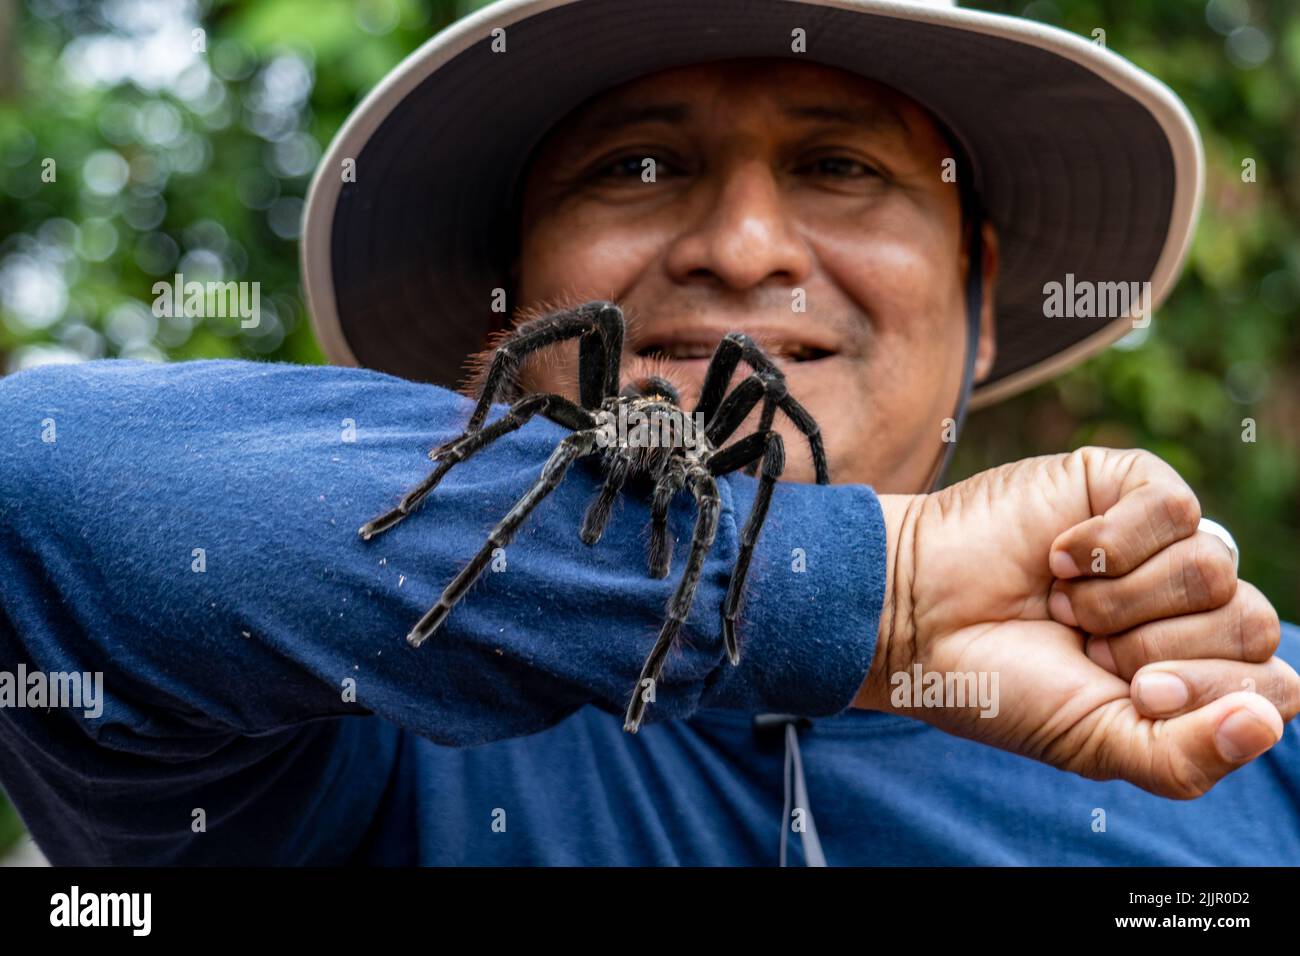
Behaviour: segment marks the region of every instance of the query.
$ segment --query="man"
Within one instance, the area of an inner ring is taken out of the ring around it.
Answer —
[[[619,715],[667,592],[643,571],[646,503],[629,494],[598,548],[582,546],[575,528],[600,473],[576,467],[427,646],[409,649],[399,638],[526,487],[565,430],[537,421],[460,465],[401,528],[367,544],[354,531],[422,474],[420,450],[456,436],[466,407],[444,390],[371,372],[207,362],[163,368],[113,362],[25,373],[0,384],[5,421],[15,423],[0,470],[3,656],[45,671],[104,673],[104,715],[0,709],[0,772],[24,818],[55,862],[772,863],[1227,863],[1300,861],[1295,734],[1282,735],[1300,700],[1296,638],[1257,591],[1236,579],[1233,549],[1199,526],[1196,496],[1152,455],[1096,449],[1016,463],[930,494],[976,381],[985,402],[1046,376],[1117,336],[1137,315],[1044,322],[1041,272],[1150,281],[1162,299],[1187,242],[1200,177],[1194,133],[1167,93],[1118,59],[1034,26],[931,6],[613,2],[499,4],[433,40],[358,110],[321,166],[310,205],[304,256],[315,321],[333,358],[448,384],[500,317],[497,289],[519,309],[605,298],[626,306],[636,344],[625,369],[661,368],[695,398],[705,357],[726,331],[750,331],[771,349],[823,431],[835,487],[790,484],[778,489],[745,599],[740,665],[723,657],[717,615],[755,483],[741,476],[722,482],[724,522],[686,629],[641,732],[624,734]],[[1031,130],[1126,126],[1107,153],[1052,147],[1055,173],[1001,169],[965,76],[947,77],[948,102],[920,50],[946,50],[956,73],[1002,64],[998,88],[1087,91],[995,118]],[[525,368],[525,387],[573,393],[574,346]],[[926,674],[972,676],[973,700],[932,699]],[[1114,192],[1113,154],[1126,150],[1148,191]],[[783,425],[794,483],[812,478],[794,432]],[[486,121],[453,143],[441,129],[477,113]],[[998,176],[1016,180],[1034,201],[1016,212]],[[773,720],[772,710],[826,719]],[[1090,203],[1067,192],[1091,182]]]

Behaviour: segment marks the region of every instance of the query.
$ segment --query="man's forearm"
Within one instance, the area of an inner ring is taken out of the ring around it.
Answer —
[[[621,712],[681,566],[693,515],[673,509],[678,548],[668,583],[647,576],[642,531],[649,519],[647,504],[629,493],[599,547],[582,546],[576,528],[599,476],[577,466],[427,645],[413,650],[401,639],[533,480],[564,430],[542,420],[502,439],[458,467],[406,523],[369,543],[357,538],[356,527],[390,505],[430,467],[423,451],[455,435],[464,422],[465,403],[443,390],[358,370],[221,362],[169,366],[110,362],[25,373],[0,383],[6,425],[14,430],[4,461],[2,561],[35,563],[62,600],[44,608],[30,595],[4,595],[23,647],[12,651],[47,664],[74,648],[86,669],[103,671],[125,709],[177,734],[255,734],[322,717],[373,712],[445,744],[469,744],[536,731],[588,702]],[[874,496],[865,487],[780,486],[759,545],[741,616],[742,664],[725,665],[719,640],[719,612],[756,482],[742,476],[723,483],[723,519],[683,641],[670,660],[651,718],[683,717],[699,706],[832,712],[848,704],[872,654],[883,587],[882,530]],[[135,745],[166,752],[168,735],[153,733]],[[56,439],[43,443],[41,421],[53,421]],[[808,630],[829,637],[813,652]],[[157,708],[186,718],[146,716]]]
[[[102,675],[101,711],[0,707],[0,779],[50,859],[60,863],[197,862],[337,863],[346,860],[363,834],[353,823],[379,812],[400,746],[394,725],[445,744],[467,745],[540,731],[590,702],[621,715],[682,566],[693,517],[688,507],[674,507],[670,525],[679,542],[668,581],[649,577],[644,550],[648,505],[632,492],[624,496],[599,547],[583,546],[577,531],[600,474],[578,466],[527,523],[433,639],[413,650],[403,637],[538,474],[564,429],[538,420],[456,468],[415,515],[369,543],[356,535],[361,523],[388,508],[430,468],[424,452],[458,432],[469,410],[447,391],[360,370],[232,362],[198,362],[169,366],[117,361],[32,370],[0,382],[0,669]],[[723,515],[692,614],[657,691],[651,721],[713,708],[833,713],[848,705],[872,657],[884,587],[884,527],[874,495],[864,487],[779,486],[757,551],[740,618],[741,665],[725,662],[719,614],[757,482],[742,476],[720,482]],[[191,813],[221,814],[222,840],[193,839]],[[288,805],[305,808],[289,823],[280,818]],[[369,714],[385,720],[321,720]]]

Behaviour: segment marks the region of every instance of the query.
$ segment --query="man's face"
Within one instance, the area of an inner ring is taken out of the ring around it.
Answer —
[[[709,355],[724,334],[738,329],[755,337],[783,366],[791,394],[811,412],[823,432],[833,482],[872,483],[880,493],[924,491],[960,390],[965,348],[964,253],[957,186],[941,175],[951,151],[929,114],[901,94],[832,67],[779,59],[726,61],[674,69],[630,82],[590,101],[558,124],[533,158],[525,182],[515,291],[522,308],[547,308],[595,299],[615,300],[625,311],[636,348],[623,361],[624,382],[655,370],[679,386],[688,411],[698,395]],[[576,342],[527,369],[526,386],[576,397]],[[790,480],[814,480],[807,443],[778,412]],[[992,289],[986,285],[985,314],[975,376],[985,375],[993,360]],[[984,269],[990,283],[996,267],[994,236],[988,229]],[[647,159],[654,160],[654,180],[643,177]],[[756,414],[732,439],[753,431]]]

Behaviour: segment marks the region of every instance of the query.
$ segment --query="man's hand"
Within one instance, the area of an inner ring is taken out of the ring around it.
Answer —
[[[941,728],[1096,779],[1122,778],[1161,796],[1185,799],[1203,795],[1222,777],[1274,745],[1300,706],[1300,675],[1273,654],[1281,638],[1278,616],[1257,589],[1237,580],[1230,551],[1219,539],[1196,531],[1201,512],[1195,495],[1167,464],[1147,452],[1084,448],[1070,454],[1029,459],[985,472],[930,496],[881,496],[889,537],[889,578],[876,657],[855,705],[906,714]],[[954,674],[997,675],[997,716],[982,717],[980,705],[914,707],[915,697],[901,690],[916,677],[915,664],[923,673]]]

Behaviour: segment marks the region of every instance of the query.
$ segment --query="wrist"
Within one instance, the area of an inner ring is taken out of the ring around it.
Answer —
[[[907,668],[915,641],[913,587],[915,568],[915,537],[918,519],[926,495],[879,495],[886,533],[886,584],[875,652],[870,669],[854,700],[854,706],[861,709],[887,710],[890,690],[889,675]]]

